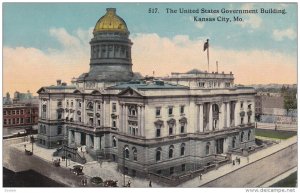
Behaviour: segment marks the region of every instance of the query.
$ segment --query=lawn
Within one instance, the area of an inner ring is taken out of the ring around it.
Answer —
[[[296,187],[297,181],[297,171],[293,173],[286,178],[281,180],[278,182],[272,185],[271,187]]]
[[[279,139],[286,139],[291,137],[297,135],[297,132],[295,131],[282,131],[276,130],[278,131],[273,130],[263,129],[257,129],[255,130],[256,136],[260,136],[265,137]]]

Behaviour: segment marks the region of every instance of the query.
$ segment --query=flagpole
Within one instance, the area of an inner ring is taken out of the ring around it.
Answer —
[[[207,48],[207,54],[208,68],[208,74],[209,72],[209,45]]]

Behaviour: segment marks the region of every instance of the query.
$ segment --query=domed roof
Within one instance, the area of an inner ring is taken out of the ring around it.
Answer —
[[[121,32],[125,33],[129,33],[127,26],[124,20],[116,14],[116,9],[114,8],[108,8],[105,10],[107,10],[106,14],[99,19],[96,24],[93,33],[95,34],[96,32],[111,31]]]

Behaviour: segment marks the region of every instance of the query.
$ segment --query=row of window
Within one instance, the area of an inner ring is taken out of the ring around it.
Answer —
[[[175,129],[176,129],[175,125],[169,125],[169,128],[168,133],[171,137],[171,135],[175,135]],[[180,134],[182,134],[186,133],[186,124],[183,124],[183,122],[180,126]],[[156,137],[161,137],[161,130],[162,130],[160,126],[157,126],[156,129]]]
[[[8,119],[4,119],[4,125],[11,125],[22,124],[26,123],[26,124],[28,123],[32,123],[33,119],[32,121],[30,117],[25,119],[23,118],[16,118]]]
[[[160,117],[161,115],[162,108],[160,107],[156,107],[156,114],[155,112],[156,117]],[[168,115],[171,116],[173,115],[173,111],[174,107],[173,106],[169,106],[168,109]],[[185,106],[183,105],[181,106],[180,107],[179,111],[181,115],[184,114],[185,110]]]
[[[156,149],[156,161],[161,161],[162,159],[162,148],[160,147]],[[174,145],[170,145],[169,147],[168,154],[168,158],[170,159],[174,157]],[[180,153],[179,151],[180,154],[178,155],[183,156],[185,155],[185,143],[182,143],[180,146],[180,151],[179,149]]]
[[[221,86],[221,82],[213,81],[204,82],[200,81],[199,83],[198,81],[198,86],[201,88],[206,88],[204,87],[211,88],[220,88]],[[232,83],[228,82],[225,82],[225,87],[230,87],[230,84]]]
[[[28,113],[26,114],[30,114],[32,112],[33,115],[35,113],[35,109],[30,110],[26,110],[22,109],[20,110],[5,110],[3,111],[3,115],[17,115],[21,114],[22,115]]]

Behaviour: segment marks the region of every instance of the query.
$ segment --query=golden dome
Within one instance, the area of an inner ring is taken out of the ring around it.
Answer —
[[[94,29],[93,33],[107,31],[114,31],[119,32],[128,33],[127,25],[123,19],[117,15],[116,14],[116,9],[114,8],[108,8],[105,10],[107,10],[106,14],[99,19],[96,24]]]

